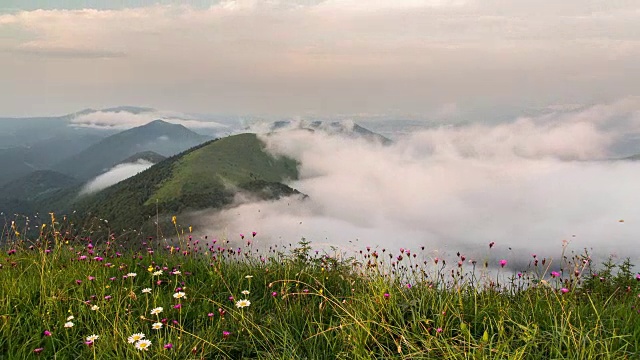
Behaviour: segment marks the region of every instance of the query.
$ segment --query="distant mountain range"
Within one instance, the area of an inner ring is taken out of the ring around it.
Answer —
[[[181,125],[171,124],[161,120],[156,120],[142,126],[123,131],[102,140],[79,153],[56,164],[52,167],[58,171],[75,177],[81,180],[88,180],[106,171],[134,155],[150,151],[165,157],[174,155],[211,139],[210,137],[198,134]]]

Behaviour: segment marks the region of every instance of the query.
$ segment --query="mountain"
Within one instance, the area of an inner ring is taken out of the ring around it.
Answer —
[[[298,192],[283,184],[284,180],[297,178],[297,162],[286,158],[275,158],[264,150],[264,145],[255,134],[240,134],[211,141],[169,158],[132,177],[95,194],[81,199],[73,205],[73,209],[82,214],[108,219],[111,226],[126,228],[138,228],[156,216],[156,210],[165,217],[189,210],[208,208],[221,208],[232,203],[236,194],[242,192],[264,199],[272,199]]]
[[[144,151],[135,154],[125,159],[120,162],[121,164],[128,163],[133,163],[142,160],[150,162],[155,164],[162,161],[166,159],[166,157],[152,151]]]
[[[83,180],[88,180],[102,173],[137,153],[145,151],[152,151],[163,156],[171,156],[211,139],[210,137],[198,134],[181,125],[172,124],[161,120],[156,120],[144,125],[120,132],[110,136],[91,146],[82,152],[60,162],[53,169]]]
[[[351,138],[359,138],[385,145],[392,143],[390,139],[363,127],[352,121],[347,120],[341,121],[324,121],[320,120],[306,121],[279,120],[271,123],[267,123],[266,130],[264,124],[258,123],[250,127],[258,132],[268,132],[283,131],[295,129],[299,129],[324,132],[330,135],[336,135]]]
[[[0,187],[0,198],[9,199],[18,199],[28,201],[32,201],[49,197],[51,194],[61,190],[79,185],[81,183],[76,179],[64,174],[49,170],[39,170],[28,174],[1,186]]]

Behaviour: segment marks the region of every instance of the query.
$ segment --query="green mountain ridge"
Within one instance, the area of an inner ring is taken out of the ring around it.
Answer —
[[[235,196],[239,192],[245,192],[262,199],[273,199],[299,193],[282,182],[298,178],[297,163],[293,160],[285,158],[275,158],[264,150],[264,145],[255,134],[240,134],[207,142],[167,159],[132,177],[93,195],[83,197],[76,201],[68,211],[74,210],[89,217],[96,217],[108,219],[111,226],[122,228],[138,228],[143,225],[150,226],[157,213],[161,214],[166,221],[172,216],[187,211],[209,208],[220,209],[232,204]]]
[[[104,172],[128,158],[138,153],[146,151],[152,151],[163,156],[169,156],[174,155],[211,139],[210,137],[198,134],[181,125],[173,124],[160,120],[156,120],[145,125],[120,132],[106,138],[75,155],[58,163],[54,169],[60,172],[71,175],[82,180],[88,180]]]

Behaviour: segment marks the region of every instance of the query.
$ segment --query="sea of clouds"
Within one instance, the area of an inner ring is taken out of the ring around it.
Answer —
[[[569,241],[568,249],[581,253],[585,248],[599,255],[638,258],[640,251],[636,245],[640,230],[640,162],[610,160],[620,156],[615,147],[640,129],[640,101],[636,97],[615,103],[553,113],[496,125],[480,124],[433,128],[411,134],[387,146],[364,140],[357,140],[308,131],[283,131],[261,136],[273,156],[288,156],[299,161],[300,179],[289,184],[309,197],[291,197],[276,201],[244,202],[221,212],[200,212],[190,219],[206,234],[238,240],[238,233],[256,231],[260,234],[254,244],[294,243],[304,237],[318,247],[336,246],[346,251],[362,249],[366,246],[393,249],[401,247],[415,249],[423,246],[434,255],[460,252],[478,256],[487,253],[489,242],[497,243],[491,256],[525,259],[535,252],[541,256],[556,256],[561,253],[563,241]]]

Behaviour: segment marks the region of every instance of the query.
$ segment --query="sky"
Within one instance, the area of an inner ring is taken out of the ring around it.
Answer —
[[[528,1],[486,0],[327,0],[305,1],[266,0],[178,1],[154,1],[2,0],[0,8],[0,116],[62,115],[83,109],[127,105],[146,106],[167,111],[213,114],[248,114],[286,116],[330,116],[347,114],[397,117],[410,116],[441,121],[472,120],[488,122],[529,112],[613,103],[640,94],[640,1],[552,0]]]

